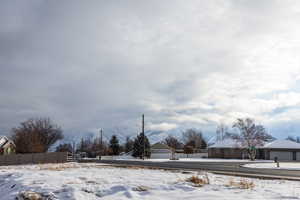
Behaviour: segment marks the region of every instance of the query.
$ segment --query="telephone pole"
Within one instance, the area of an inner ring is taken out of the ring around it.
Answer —
[[[103,136],[103,131],[101,127],[100,132],[100,161],[102,156],[103,150],[103,142],[102,137],[103,139],[102,134]]]
[[[143,161],[145,158],[145,138],[144,125],[144,113],[142,116],[142,126],[143,140]]]

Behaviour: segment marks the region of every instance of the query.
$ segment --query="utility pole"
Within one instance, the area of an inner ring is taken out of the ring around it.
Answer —
[[[103,143],[102,138],[103,132],[101,127],[100,132],[100,148],[101,146],[100,153],[100,161],[102,156],[103,150]]]
[[[75,161],[75,153],[76,143],[73,139],[72,144],[72,153],[73,161]]]
[[[143,140],[143,161],[145,158],[145,138],[144,125],[144,113],[142,116],[142,126]]]

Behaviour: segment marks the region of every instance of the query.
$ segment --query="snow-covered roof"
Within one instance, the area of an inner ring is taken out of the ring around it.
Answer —
[[[242,147],[240,143],[236,140],[229,138],[226,139],[214,142],[216,143],[214,144],[209,146],[209,148],[240,148]]]
[[[217,139],[217,137],[215,136],[211,137],[207,142],[208,146],[210,146],[216,143]]]
[[[282,149],[300,149],[300,143],[298,143],[288,140],[275,140],[275,141],[265,144],[263,148],[266,149],[266,148],[269,149],[275,148]]]
[[[14,145],[15,146],[14,142],[6,137],[7,136],[0,136],[0,148],[2,148],[6,146],[8,143],[9,145],[9,143]]]

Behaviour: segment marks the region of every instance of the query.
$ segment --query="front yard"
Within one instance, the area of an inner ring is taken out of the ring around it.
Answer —
[[[277,180],[264,180],[216,175],[204,172],[164,171],[166,170],[146,169],[134,167],[128,168],[113,167],[108,165],[68,163],[64,164],[55,164],[33,165],[16,166],[0,167],[0,200],[14,200],[21,191],[34,191],[42,194],[50,199],[56,199],[65,200],[69,199],[84,200],[91,200],[96,199],[111,200],[134,199],[139,200],[143,199],[147,200],[203,199],[207,200],[220,199],[298,199],[300,198],[300,182]]]

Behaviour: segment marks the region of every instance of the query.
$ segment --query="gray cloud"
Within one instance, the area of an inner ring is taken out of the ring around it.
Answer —
[[[253,82],[258,77],[249,71],[248,61],[253,70],[268,69],[268,65],[276,64],[278,58],[271,53],[279,51],[281,44],[289,44],[286,38],[297,38],[292,34],[300,30],[294,26],[299,18],[296,10],[289,11],[297,1],[282,2],[256,1],[194,1],[190,2],[176,1],[157,1],[145,2],[133,1],[91,1],[83,3],[82,1],[29,1],[22,3],[15,1],[0,2],[0,17],[0,130],[7,133],[11,127],[30,117],[41,116],[49,116],[62,125],[66,132],[76,134],[93,131],[100,127],[112,130],[115,126],[130,127],[128,132],[133,132],[137,129],[140,115],[146,113],[147,119],[152,125],[164,122],[181,126],[196,126],[204,129],[213,127],[217,120],[225,118],[231,119],[242,114],[258,117],[261,121],[266,121],[262,112],[250,111],[243,107],[254,107],[248,99],[258,98],[253,93],[259,83]],[[293,91],[291,71],[295,72],[299,59],[287,64],[285,79],[277,78],[278,82],[284,83],[288,91]],[[268,56],[269,61],[263,61],[260,52],[272,51]],[[265,78],[263,70],[255,72],[261,77]],[[232,96],[239,98],[237,109]],[[287,55],[292,55],[291,47],[284,47],[289,49]],[[213,109],[201,109],[206,106],[213,106]],[[268,40],[274,40],[275,46]],[[187,112],[191,118],[185,117]],[[276,75],[271,75],[276,81]],[[262,84],[260,89],[266,89]],[[278,92],[275,88],[270,90]],[[206,124],[200,123],[202,119]]]

